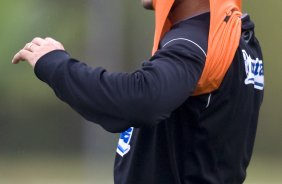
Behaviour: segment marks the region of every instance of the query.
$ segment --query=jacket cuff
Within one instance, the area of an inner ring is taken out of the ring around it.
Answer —
[[[34,70],[34,72],[37,77],[38,78],[44,82],[48,83],[53,72],[62,62],[66,62],[70,57],[70,56],[66,51],[62,50],[54,50],[44,55],[39,59],[35,65]]]

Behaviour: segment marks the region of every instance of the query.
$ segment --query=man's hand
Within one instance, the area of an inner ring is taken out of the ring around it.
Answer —
[[[59,42],[51,38],[47,38],[43,39],[38,37],[36,38],[34,38],[31,42],[26,44],[24,48],[19,51],[14,57],[12,61],[13,64],[17,64],[21,61],[26,61],[34,68],[35,65],[38,60],[44,55],[54,50],[65,50],[62,44]]]

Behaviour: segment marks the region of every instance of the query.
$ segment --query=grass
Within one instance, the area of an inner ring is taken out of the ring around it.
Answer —
[[[282,158],[281,156],[277,157],[271,157],[259,156],[255,155],[251,162],[251,163],[248,169],[248,173],[247,178],[245,182],[245,184],[282,184]]]
[[[113,184],[113,178],[112,173],[113,161],[109,159],[105,159],[87,160],[81,157],[30,157],[24,157],[26,158],[2,156],[0,159],[0,184]],[[282,165],[281,158],[275,158],[254,156],[248,171],[248,176],[245,184],[282,184]]]

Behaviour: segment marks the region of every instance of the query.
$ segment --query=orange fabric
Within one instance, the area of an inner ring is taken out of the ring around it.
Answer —
[[[198,95],[208,93],[218,89],[227,71],[233,60],[233,58],[238,47],[241,33],[241,0],[210,0],[210,10],[211,14],[207,56],[204,69],[195,91],[193,95]],[[174,0],[153,0],[154,4],[156,21],[155,36],[154,40],[153,55],[158,48],[159,42],[165,33],[169,30],[171,25],[167,17],[174,2]]]
[[[210,0],[210,9],[211,15],[209,36],[208,45],[208,49],[206,61],[204,69],[195,91],[194,90],[194,95],[198,95],[202,94],[209,93],[219,88],[224,77],[226,73],[232,62],[239,44],[241,33],[241,0]]]
[[[153,5],[155,12],[155,23],[156,21],[155,29],[155,33],[153,50],[153,54],[157,51],[159,43],[159,42],[165,33],[170,29],[171,25],[171,24],[167,17],[174,2],[174,0],[153,0]]]

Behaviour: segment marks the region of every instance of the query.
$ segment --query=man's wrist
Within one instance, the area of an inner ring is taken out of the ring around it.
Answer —
[[[35,75],[41,80],[48,83],[51,74],[57,67],[59,65],[63,62],[68,60],[70,57],[68,53],[64,50],[54,50],[44,55],[40,58],[38,60],[35,64],[34,69]]]

